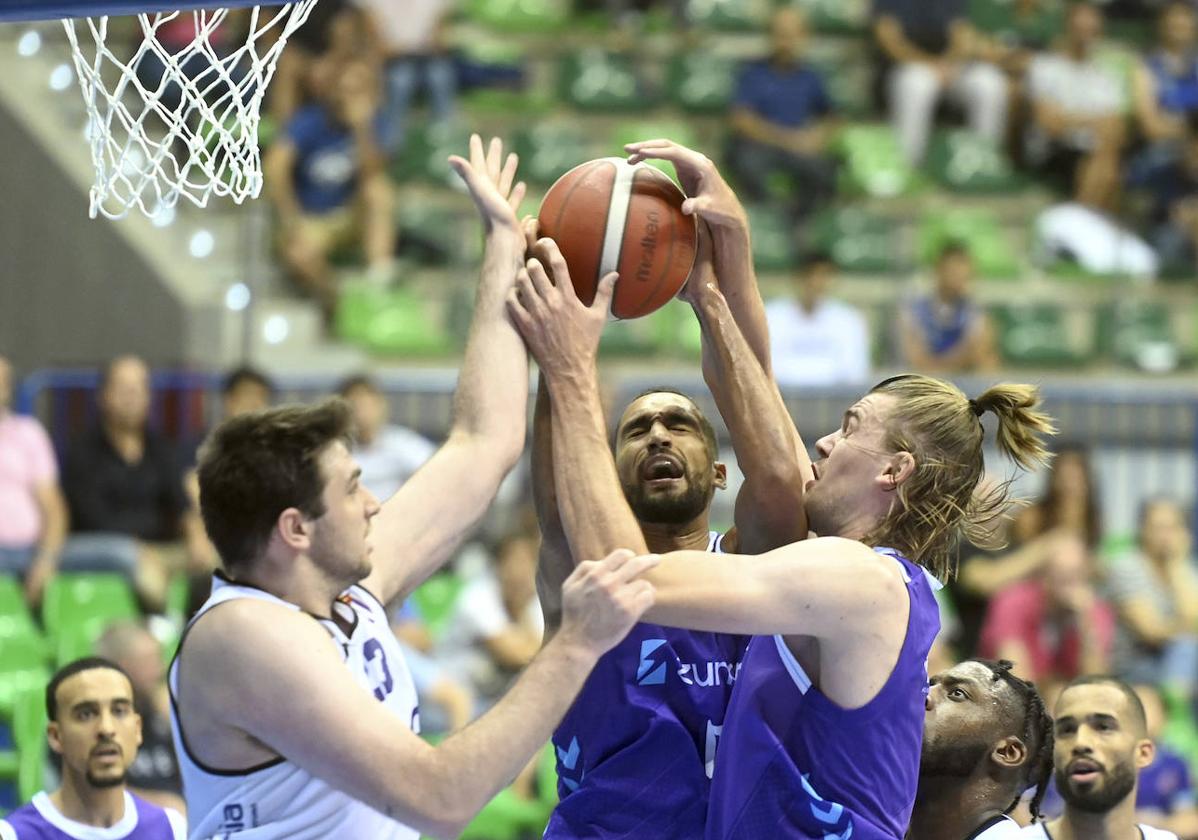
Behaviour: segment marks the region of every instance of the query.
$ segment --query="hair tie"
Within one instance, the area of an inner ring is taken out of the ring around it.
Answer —
[[[979,404],[976,400],[972,398],[968,400],[969,406],[973,413],[980,419],[985,412],[986,409],[979,405]]]

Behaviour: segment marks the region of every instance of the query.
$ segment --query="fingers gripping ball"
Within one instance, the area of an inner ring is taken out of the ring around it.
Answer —
[[[551,187],[542,203],[539,215],[540,235],[555,239],[564,257],[577,295],[587,306],[593,302],[599,278],[612,271],[620,273],[612,304],[612,315],[624,319],[648,315],[672,299],[685,284],[694,262],[697,241],[696,222],[680,210],[685,196],[665,174],[647,164],[630,164],[622,158],[611,157],[589,161],[570,170]]]

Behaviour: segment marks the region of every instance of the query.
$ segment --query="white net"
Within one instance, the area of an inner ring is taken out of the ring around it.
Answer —
[[[90,194],[90,215],[120,219],[136,208],[151,218],[184,197],[204,208],[212,195],[227,196],[239,203],[260,193],[262,177],[258,135],[262,101],[288,37],[305,21],[317,0],[301,0],[274,8],[255,7],[231,16],[229,9],[138,14],[139,42],[125,61],[115,53],[130,51],[109,43],[109,17],[64,21],[89,116],[87,132],[97,176]]]

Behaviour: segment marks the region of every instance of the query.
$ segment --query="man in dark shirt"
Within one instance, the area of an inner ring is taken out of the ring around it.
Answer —
[[[806,40],[806,24],[800,12],[790,7],[777,10],[771,22],[771,52],[767,58],[746,64],[739,75],[731,115],[733,134],[728,164],[744,195],[754,202],[768,199],[770,177],[776,173],[786,174],[796,183],[791,211],[796,219],[832,197],[835,189],[835,165],[826,153],[833,129],[833,106],[821,75],[802,59]]]
[[[143,361],[131,355],[115,358],[103,371],[98,394],[99,423],[69,447],[63,474],[63,486],[68,503],[72,533],[63,552],[73,565],[121,571],[132,579],[147,608],[156,609],[162,605],[168,580],[170,551],[167,544],[178,541],[186,505],[182,475],[176,455],[170,443],[146,426],[150,402],[149,371]]]
[[[970,129],[997,145],[1003,140],[1007,116],[1008,98],[1006,77],[995,65],[978,60],[981,43],[966,18],[966,0],[874,0],[874,37],[880,54],[881,70],[892,119],[904,154],[912,165],[920,164],[926,152],[937,99],[944,95],[967,112]]]

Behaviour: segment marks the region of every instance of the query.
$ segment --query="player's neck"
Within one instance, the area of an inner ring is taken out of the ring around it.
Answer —
[[[921,779],[906,840],[958,840],[969,835],[988,820],[1001,815],[1010,798],[1000,804],[992,785],[984,785],[979,789],[979,779],[970,778],[960,779]]]
[[[1135,816],[1133,792],[1112,810],[1104,814],[1089,813],[1066,804],[1064,815],[1051,829],[1054,840],[1139,840],[1140,834]]]
[[[317,617],[329,617],[333,601],[347,588],[331,581],[315,567],[311,559],[301,556],[287,562],[267,557],[260,560],[258,567],[236,576],[234,582],[259,588]]]
[[[682,525],[659,523],[640,523],[645,540],[650,552],[658,554],[681,550],[707,550],[710,538],[709,524],[706,514]]]
[[[69,820],[91,826],[106,828],[116,824],[124,817],[125,801],[125,786],[121,785],[107,788],[97,788],[88,784],[83,780],[75,780],[71,771],[64,774],[61,788],[49,795],[51,802],[58,811]]]

